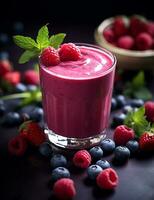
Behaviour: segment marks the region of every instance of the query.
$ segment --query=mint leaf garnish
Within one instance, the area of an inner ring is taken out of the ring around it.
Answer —
[[[34,48],[37,48],[37,44],[32,38],[28,37],[21,36],[19,35],[15,35],[17,36],[13,36],[13,39],[16,45],[26,50],[30,50]]]
[[[39,49],[41,50],[46,47],[49,46],[49,33],[47,25],[44,25],[38,32],[38,34],[36,40],[38,44]]]
[[[134,97],[140,99],[147,100],[148,99],[152,99],[152,95],[150,91],[145,87],[141,87],[141,88],[137,90],[134,94]]]
[[[140,137],[145,131],[150,131],[150,123],[146,120],[145,113],[145,109],[144,107],[140,107],[137,111],[130,112],[128,113],[124,122],[124,124],[131,128],[135,131],[136,136]]]
[[[37,51],[33,51],[27,50],[20,56],[19,60],[19,64],[23,64],[27,62],[31,59],[37,56],[38,54],[38,52]]]
[[[67,34],[61,33],[51,36],[49,40],[50,40],[50,45],[55,48],[58,49],[56,48],[60,48],[59,47],[63,41],[66,35]]]

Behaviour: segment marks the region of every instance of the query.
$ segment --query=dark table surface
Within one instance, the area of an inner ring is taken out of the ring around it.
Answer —
[[[14,136],[18,134],[18,128],[8,128],[0,127],[0,180],[1,184],[0,189],[0,200],[53,200],[55,199],[52,193],[52,187],[50,182],[51,174],[51,170],[49,160],[41,157],[36,149],[29,150],[25,156],[21,158],[12,157],[8,154],[7,147],[8,141]],[[104,158],[110,161],[111,165],[117,172],[119,176],[119,185],[116,190],[111,192],[101,191],[94,185],[90,183],[86,180],[86,171],[78,170],[74,169],[74,167],[70,167],[71,177],[75,182],[76,186],[77,194],[74,200],[97,200],[102,199],[123,200],[121,199],[130,200],[154,200],[154,155],[147,156],[139,156],[136,158],[131,158],[127,164],[120,166],[115,166],[112,162],[112,156]],[[93,35],[94,27],[86,26],[75,26],[71,29],[70,26],[64,26],[64,32],[67,32],[70,40],[80,42],[78,41],[93,43]],[[113,130],[108,130],[106,135],[112,139]],[[13,56],[14,48],[10,50]],[[70,157],[67,152],[63,152],[69,157]],[[59,26],[56,30],[60,30]],[[16,57],[12,59],[16,61]],[[14,55],[19,55],[17,53]]]

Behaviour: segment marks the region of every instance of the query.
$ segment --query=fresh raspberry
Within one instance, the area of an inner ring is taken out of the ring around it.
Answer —
[[[20,135],[21,136],[27,140],[27,141],[33,145],[38,146],[44,142],[45,142],[46,138],[46,136],[41,128],[38,123],[31,121],[27,121],[25,122],[21,125],[19,129]]]
[[[153,40],[151,36],[147,33],[143,32],[144,33],[140,33],[136,38],[136,45],[138,50],[146,50],[151,48],[153,43]]]
[[[76,195],[76,191],[73,180],[72,180],[68,178],[62,178],[58,180],[57,180],[54,185],[53,187],[53,191],[56,197],[61,200],[66,200],[71,199]]]
[[[59,52],[61,62],[62,61],[74,61],[79,60],[82,56],[80,49],[75,44],[71,43],[66,43],[62,45],[61,46]]]
[[[131,36],[127,35],[126,36],[122,36],[118,39],[117,44],[118,47],[125,49],[132,49],[132,48],[134,44],[134,40]]]
[[[103,31],[103,35],[107,42],[108,41],[109,43],[113,43],[115,40],[115,36],[112,28],[108,28]]]
[[[4,75],[3,77],[3,81],[7,83],[8,84],[12,85],[13,86],[17,85],[20,81],[21,79],[21,74],[17,71],[12,71],[14,72],[9,72]]]
[[[73,162],[75,166],[81,168],[85,168],[89,167],[89,166],[91,163],[91,156],[87,150],[81,150],[75,153],[73,158]]]
[[[153,123],[154,123],[154,102],[151,101],[147,101],[144,105],[145,109],[145,113],[147,120]]]
[[[17,136],[15,137],[9,141],[8,146],[8,150],[10,154],[18,156],[22,156],[26,151],[27,149],[27,143],[25,139],[19,136]]]
[[[11,63],[7,60],[0,60],[0,77],[4,76],[5,74],[12,71],[12,67]]]
[[[131,17],[130,22],[130,32],[133,37],[136,37],[139,33],[146,32],[147,32],[148,27],[147,25],[147,21],[143,16],[135,15]]]
[[[145,133],[142,134],[139,140],[139,146],[141,150],[146,151],[154,151],[154,134],[145,132]]]
[[[38,85],[39,83],[39,76],[38,72],[37,72],[34,70],[28,70],[24,73],[23,78],[25,82],[25,83],[34,85]]]
[[[43,65],[47,66],[46,67],[58,65],[60,62],[60,60],[59,55],[57,50],[52,47],[48,47],[44,49],[42,53],[40,58]]]
[[[113,189],[118,185],[119,179],[117,174],[115,170],[111,168],[108,168],[104,170],[100,172],[100,173],[97,177],[96,179],[97,183],[97,184],[101,189],[105,189],[109,190]]]
[[[113,23],[113,29],[116,36],[119,37],[127,34],[128,32],[128,28],[129,22],[128,18],[121,16],[117,16],[119,17],[116,17]]]
[[[147,31],[153,38],[154,36],[154,22],[149,22],[147,25]]]
[[[119,125],[121,126],[117,126],[114,132],[114,136],[113,137],[114,140],[117,145],[124,145],[130,140],[134,139],[135,135],[135,134],[133,130],[134,129],[129,128],[125,125]]]

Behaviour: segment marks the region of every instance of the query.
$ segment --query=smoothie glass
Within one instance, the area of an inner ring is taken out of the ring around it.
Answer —
[[[109,52],[97,46],[86,44],[75,44],[80,48],[82,55],[82,59],[77,61],[70,61],[62,62],[56,66],[46,67],[40,63],[40,75],[42,94],[42,99],[45,117],[46,127],[45,132],[48,136],[49,139],[54,145],[65,148],[76,149],[88,148],[99,143],[100,139],[105,138],[105,131],[108,126],[110,112],[112,93],[116,63],[116,58]]]

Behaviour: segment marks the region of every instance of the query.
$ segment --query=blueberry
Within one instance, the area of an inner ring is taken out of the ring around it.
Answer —
[[[115,148],[115,142],[113,140],[109,139],[103,139],[105,140],[101,140],[100,145],[100,146],[105,154],[109,154],[113,152]]]
[[[7,53],[9,52],[4,51],[0,52],[0,60],[8,60],[9,58],[9,54]]]
[[[122,95],[117,95],[116,98],[118,108],[122,108],[125,104],[126,106],[126,100],[124,96]]]
[[[0,44],[2,45],[6,45],[8,43],[9,39],[7,34],[5,33],[0,33]]]
[[[6,109],[4,105],[3,104],[1,105],[0,103],[0,117],[5,113]]]
[[[66,167],[67,165],[67,160],[63,155],[59,154],[55,154],[55,156],[54,154],[50,161],[51,166],[53,169],[57,167]]]
[[[20,93],[21,92],[25,92],[27,89],[27,87],[22,83],[18,83],[15,87],[15,92]]]
[[[21,119],[20,115],[16,112],[8,112],[4,117],[4,125],[13,126],[19,125],[21,123]]]
[[[117,102],[115,98],[112,98],[111,103],[111,111],[115,110],[117,107]]]
[[[19,34],[23,33],[24,29],[24,24],[21,22],[15,22],[13,25],[13,29],[15,34]]]
[[[132,99],[130,103],[132,107],[137,107],[138,108],[144,105],[144,101],[141,99],[133,99],[133,101]]]
[[[118,146],[117,148],[116,146],[114,153],[114,157],[116,161],[123,162],[127,161],[130,156],[130,151],[127,147],[123,146]]]
[[[47,142],[45,142],[39,146],[39,150],[40,154],[46,157],[48,157],[52,156],[53,151],[51,145]]]
[[[28,113],[21,113],[20,115],[22,123],[23,122],[30,120],[30,115],[29,117]]]
[[[124,106],[122,110],[124,114],[128,114],[126,113],[133,111],[133,108],[129,105],[125,105],[127,106]]]
[[[102,170],[102,168],[98,165],[93,165],[89,166],[87,170],[88,178],[92,180],[95,180],[98,175]]]
[[[90,154],[93,160],[100,160],[98,159],[102,158],[103,154],[103,150],[98,146],[94,146],[96,147],[92,147],[89,151]]]
[[[27,91],[31,91],[32,92],[37,90],[39,88],[35,85],[27,85]]]
[[[119,125],[122,125],[123,124],[126,117],[127,116],[123,113],[117,113],[113,115],[113,119],[112,123],[113,127],[115,127]]]
[[[110,163],[106,160],[98,160],[96,163],[96,165],[98,165],[103,169],[110,168]]]
[[[42,120],[43,116],[43,109],[38,107],[36,107],[30,114],[30,119],[31,119],[38,122]]]
[[[131,140],[127,142],[126,147],[130,150],[131,154],[135,154],[139,149],[139,143],[135,140]]]
[[[61,178],[70,178],[70,172],[68,171],[69,170],[63,167],[58,167],[56,168],[52,171],[51,178],[52,181],[56,181]]]

